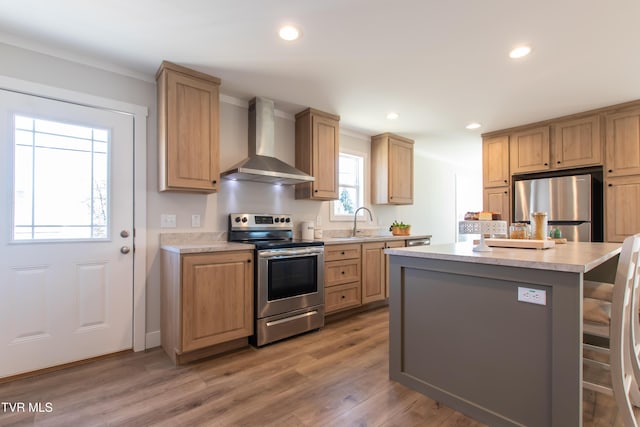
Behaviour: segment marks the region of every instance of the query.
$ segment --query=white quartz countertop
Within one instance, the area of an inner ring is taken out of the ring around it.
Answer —
[[[400,248],[393,248],[385,249],[385,254],[419,258],[476,263],[529,268],[573,272],[587,272],[620,253],[622,243],[578,242],[571,242],[564,244],[556,244],[554,248],[544,249],[529,249],[493,247],[491,252],[473,252],[473,242],[462,242],[458,243]]]
[[[432,235],[412,235],[404,236],[382,235],[363,235],[365,236],[347,237],[326,237],[322,239],[317,239],[323,241],[327,245],[358,243],[362,243],[384,241],[399,241],[419,239],[430,239]]]
[[[182,254],[202,253],[213,252],[252,250],[256,247],[251,244],[237,243],[222,241],[214,241],[210,243],[186,244],[180,244],[162,245],[160,249],[172,252]]]

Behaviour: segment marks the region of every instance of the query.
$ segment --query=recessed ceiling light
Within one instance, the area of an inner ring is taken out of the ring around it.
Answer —
[[[531,52],[531,48],[528,46],[521,46],[512,50],[509,54],[510,58],[515,59],[521,58],[526,56]]]
[[[466,129],[471,129],[469,130],[477,129],[481,127],[481,124],[476,122],[472,122],[474,123],[468,123],[470,124],[466,125]]]
[[[390,120],[394,120],[398,118],[399,116],[398,114],[394,112],[391,112],[387,114],[386,118]]]
[[[300,35],[300,31],[295,27],[291,25],[288,25],[281,27],[279,31],[279,36],[284,40],[289,41],[293,41],[298,39]]]

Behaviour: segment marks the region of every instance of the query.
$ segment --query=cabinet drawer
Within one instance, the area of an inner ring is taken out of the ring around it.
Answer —
[[[360,283],[358,282],[341,285],[325,289],[325,313],[328,313],[344,309],[356,307],[361,305]]]
[[[335,286],[341,284],[360,280],[361,264],[361,259],[356,259],[337,261],[325,262],[325,287]]]
[[[361,250],[360,244],[348,244],[344,245],[329,245],[325,246],[325,254],[324,252],[325,262],[329,261],[360,258]]]

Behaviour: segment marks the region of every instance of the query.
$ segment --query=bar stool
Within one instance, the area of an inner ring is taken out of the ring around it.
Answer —
[[[583,388],[613,396],[618,407],[619,414],[625,426],[637,427],[632,405],[640,405],[640,392],[634,373],[632,352],[634,349],[632,333],[632,301],[637,298],[637,285],[638,255],[640,251],[640,233],[624,240],[618,262],[614,284],[607,284],[585,281],[583,305],[583,332],[588,335],[608,339],[608,345],[592,344],[583,344]],[[608,362],[598,357],[598,353],[608,355]],[[637,310],[633,322],[638,322]]]

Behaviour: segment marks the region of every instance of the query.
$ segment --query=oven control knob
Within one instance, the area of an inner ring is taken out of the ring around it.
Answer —
[[[285,222],[285,218],[284,217],[280,219],[281,223],[284,223]]]
[[[278,223],[279,222],[279,218],[276,217],[275,219],[275,223]]]
[[[287,217],[286,220],[285,218],[286,223],[290,223],[291,219]]]
[[[247,217],[242,217],[242,220],[240,220],[244,223],[246,223],[248,221]]]
[[[235,222],[238,223],[241,221],[240,217],[235,217]]]

